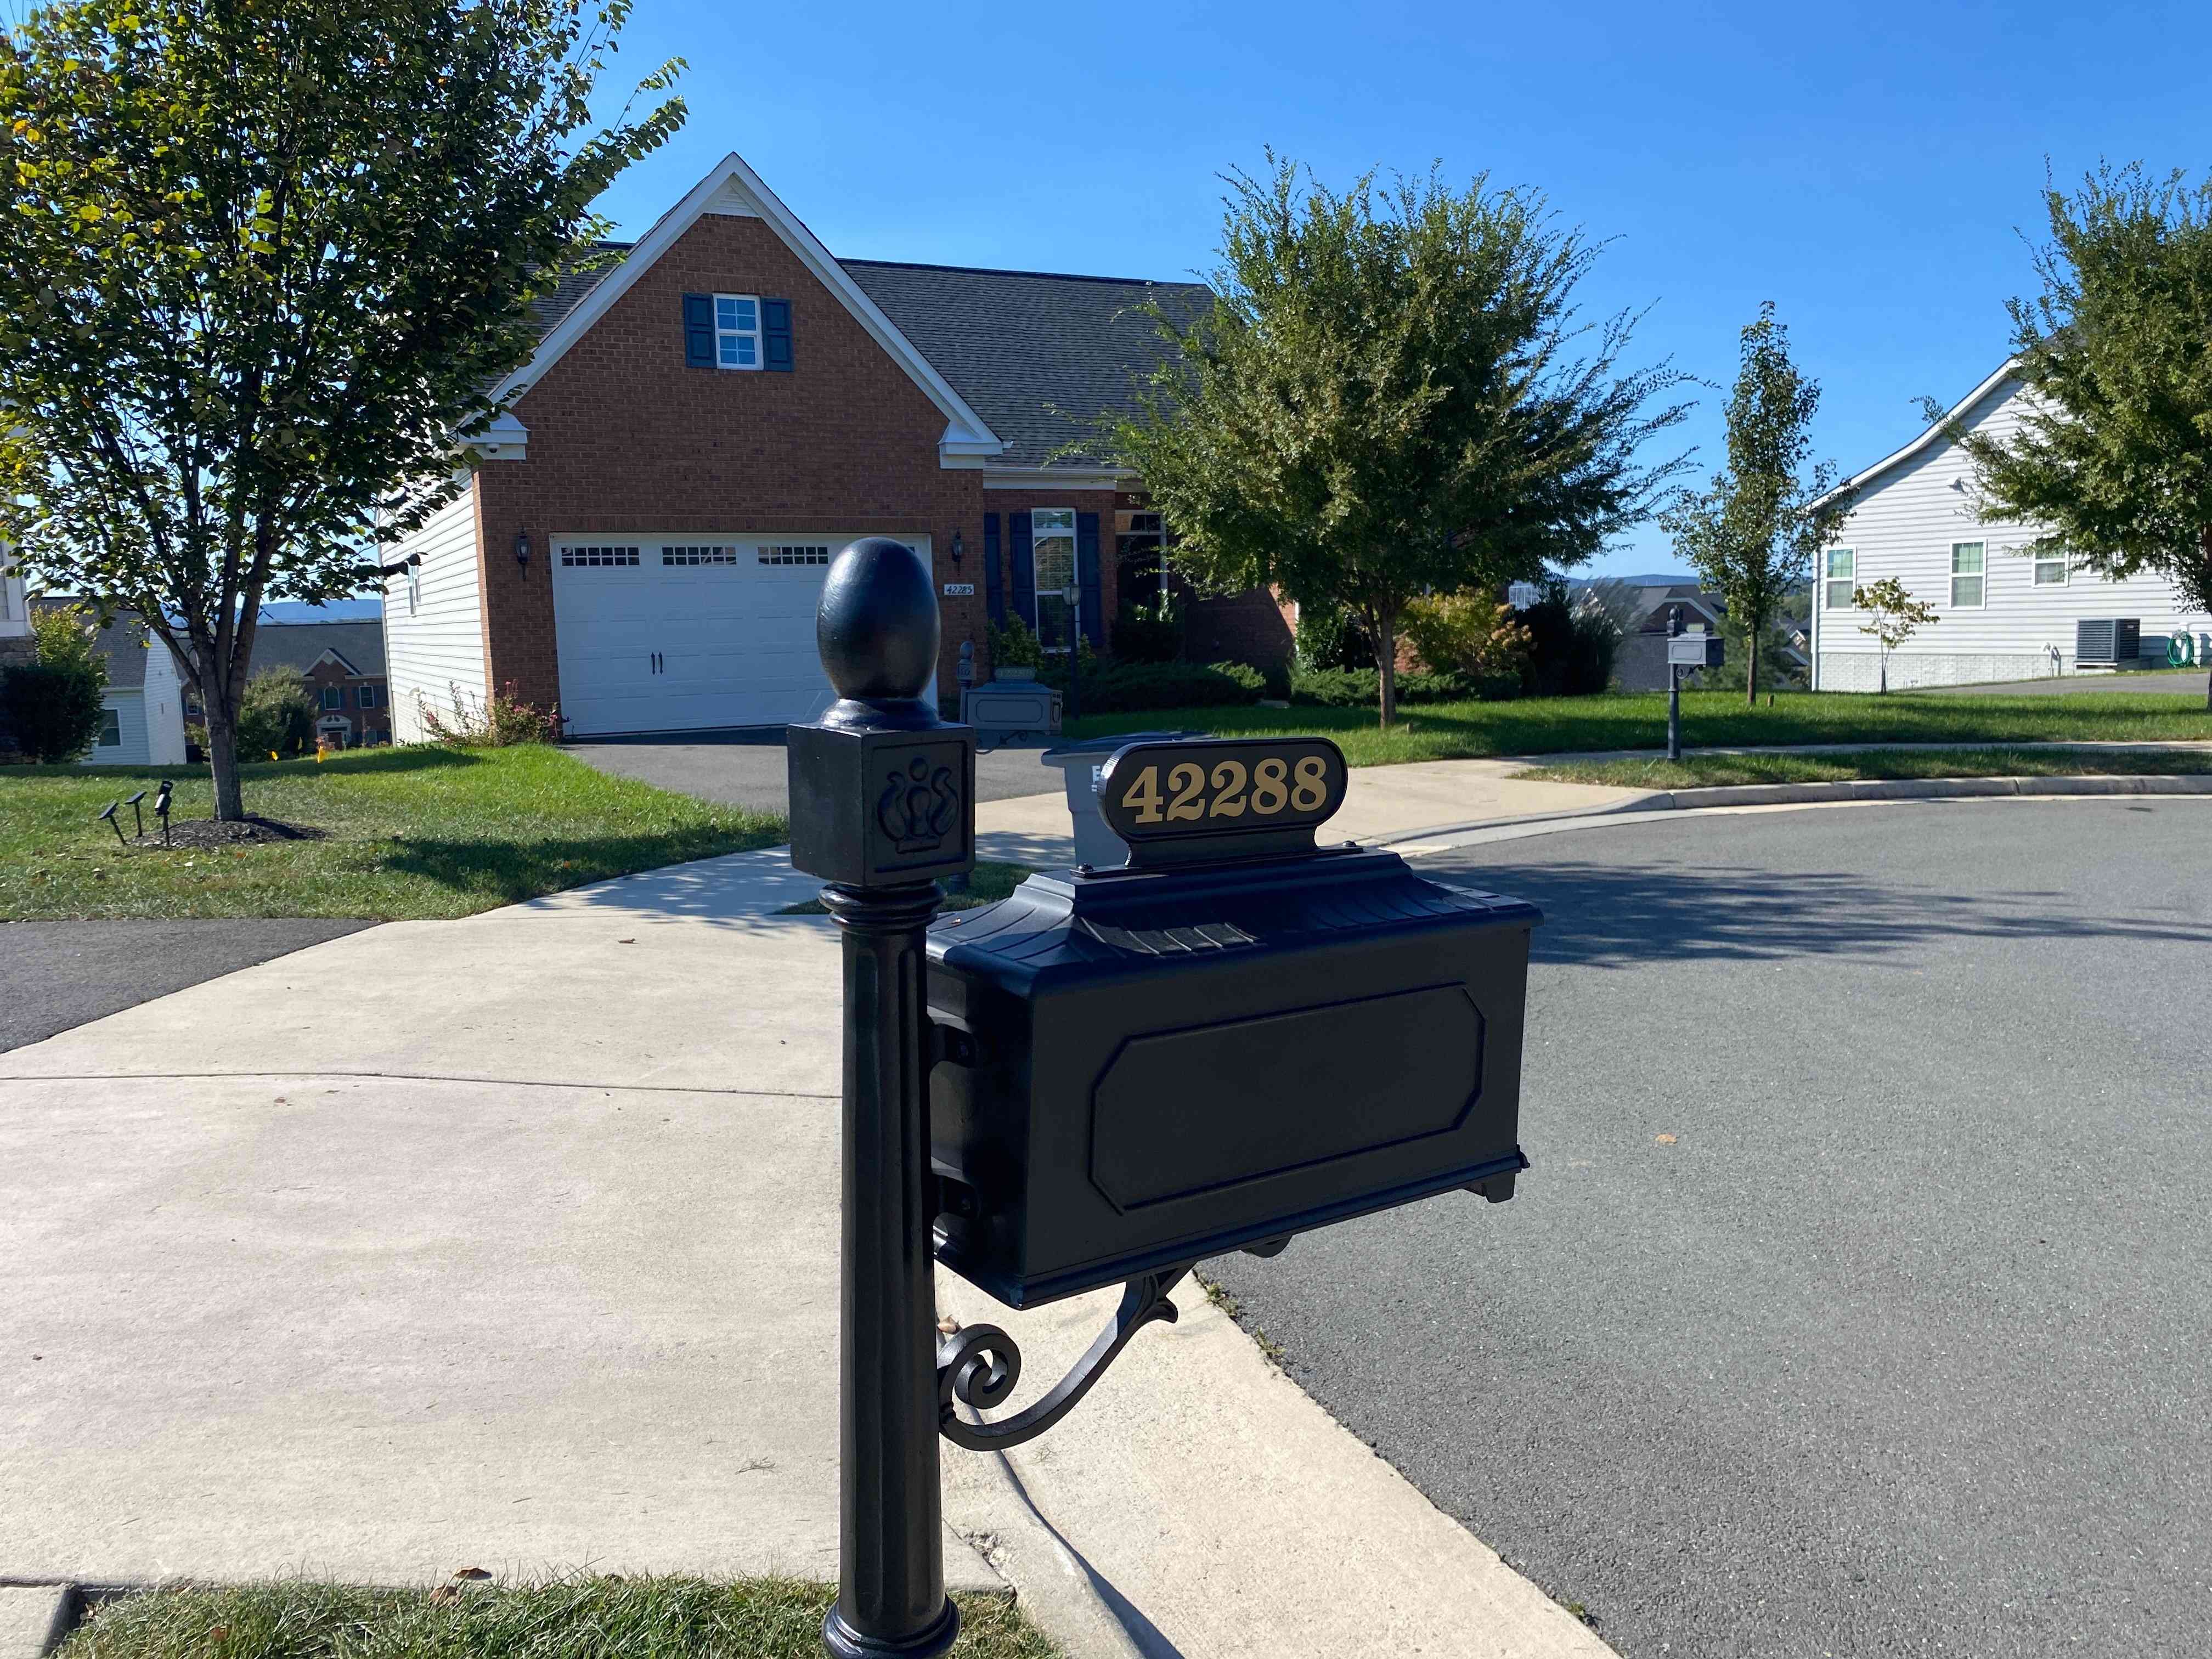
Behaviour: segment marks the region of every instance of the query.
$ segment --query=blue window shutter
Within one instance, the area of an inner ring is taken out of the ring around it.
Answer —
[[[1081,596],[1082,626],[1084,636],[1095,650],[1103,648],[1100,556],[1100,516],[1095,513],[1079,513],[1077,519],[1077,563]]]
[[[786,299],[766,298],[761,301],[763,366],[766,370],[790,372],[793,366],[790,302]]]
[[[715,363],[715,339],[712,295],[688,294],[682,296],[685,359],[686,366],[713,368]]]
[[[1031,517],[1028,511],[1007,514],[1012,610],[1026,627],[1033,630],[1036,624],[1035,597]]]
[[[1006,602],[1000,564],[1000,522],[999,514],[992,513],[983,515],[983,550],[988,616],[993,623],[1004,628],[1006,622]]]

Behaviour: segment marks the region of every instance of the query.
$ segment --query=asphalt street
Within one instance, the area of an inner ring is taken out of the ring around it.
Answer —
[[[0,925],[0,1051],[16,1048],[214,977],[374,925],[360,920],[203,919],[18,921]]]
[[[1434,876],[1533,898],[1547,911],[1532,977],[1521,1137],[1534,1166],[1505,1206],[1456,1194],[1297,1239],[1280,1258],[1211,1264],[1294,1378],[1443,1507],[1630,1656],[2200,1656],[2212,1648],[2212,1146],[2203,1041],[2212,801],[2087,799],[1907,805],[1718,817],[1574,831],[1466,849],[1423,861]]]
[[[689,794],[777,814],[787,813],[787,761],[781,731],[743,731],[577,740],[566,745],[568,751],[598,769]],[[1032,741],[977,755],[977,799],[980,802],[1060,791],[1062,773],[1040,763],[1046,744]]]

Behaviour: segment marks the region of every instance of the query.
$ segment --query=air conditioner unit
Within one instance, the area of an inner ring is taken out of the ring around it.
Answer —
[[[2140,653],[2140,619],[2082,619],[2077,621],[2075,658],[2077,665],[2112,665],[2136,660]]]

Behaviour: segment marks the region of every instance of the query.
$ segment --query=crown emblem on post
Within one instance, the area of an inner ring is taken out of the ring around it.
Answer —
[[[888,785],[878,801],[877,823],[902,854],[931,851],[939,847],[959,817],[960,798],[951,768],[940,765],[933,769],[927,757],[916,757],[905,765],[886,775]]]

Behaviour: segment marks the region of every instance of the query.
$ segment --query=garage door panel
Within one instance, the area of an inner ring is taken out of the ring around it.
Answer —
[[[835,701],[822,675],[814,635],[815,614],[830,554],[855,536],[796,532],[726,538],[641,533],[555,538],[552,565],[562,712],[575,735],[786,723],[815,719]],[[927,557],[927,538],[905,539]]]

